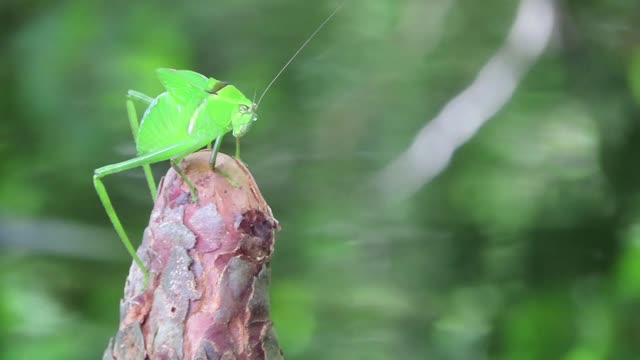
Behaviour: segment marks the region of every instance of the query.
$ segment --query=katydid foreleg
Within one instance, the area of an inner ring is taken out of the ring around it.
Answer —
[[[237,188],[239,187],[239,184],[234,180],[225,172],[221,169],[215,167],[216,163],[217,155],[222,142],[224,134],[218,136],[215,141],[213,145],[211,150],[211,154],[209,160],[209,166],[211,170],[221,175],[233,186]]]
[[[192,182],[185,174],[179,164],[180,160],[175,158],[170,160],[171,165],[174,170],[178,173],[185,183],[189,186],[192,198],[192,200],[196,203],[200,202],[199,201],[196,188],[194,184]]]
[[[215,171],[215,166],[216,162],[217,154],[221,145],[223,135],[219,135],[216,139],[211,152],[209,163],[211,170]]]
[[[127,94],[127,97],[133,99],[137,99],[147,103],[147,104],[151,104],[152,103],[154,99],[151,97],[140,92],[133,90],[129,90]]]

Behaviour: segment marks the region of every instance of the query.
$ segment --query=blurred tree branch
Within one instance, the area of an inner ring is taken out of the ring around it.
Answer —
[[[377,189],[388,189],[391,184],[395,192],[379,191],[393,197],[405,198],[416,192],[446,168],[454,152],[471,138],[481,126],[497,113],[511,98],[523,77],[543,53],[552,36],[556,17],[556,10],[552,0],[522,0],[520,4],[508,36],[505,42],[479,72],[474,81],[463,91],[447,103],[440,113],[423,127],[409,147],[386,167],[374,178]]]
[[[22,218],[11,216],[0,216],[0,249],[22,253],[31,254],[60,255],[88,259],[113,261],[122,257],[122,246],[113,240],[113,230],[102,227],[55,219],[42,219]]]

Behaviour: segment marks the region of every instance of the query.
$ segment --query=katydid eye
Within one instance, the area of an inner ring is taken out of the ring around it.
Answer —
[[[244,105],[240,105],[239,108],[240,112],[247,112],[249,110],[248,106]]]

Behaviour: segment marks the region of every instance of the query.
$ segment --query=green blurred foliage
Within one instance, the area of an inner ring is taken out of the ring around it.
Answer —
[[[524,79],[511,101],[458,152],[445,172],[408,199],[387,206],[378,201],[384,194],[363,191],[369,181],[411,143],[417,132],[474,78],[505,38],[514,17],[517,1],[352,0],[294,61],[261,104],[260,119],[243,141],[243,156],[281,224],[273,264],[272,315],[287,359],[636,359],[640,353],[640,176],[636,162],[640,155],[640,6],[637,1],[558,1],[560,19],[552,45]],[[155,95],[162,91],[153,71],[157,67],[187,68],[231,82],[248,94],[262,90],[297,47],[340,2],[336,1],[155,1],[125,2],[6,0],[0,3],[0,78],[2,85],[0,143],[0,359],[98,359],[117,327],[119,301],[130,260],[110,226],[91,184],[92,169],[135,155],[123,102],[128,88]],[[117,209],[134,238],[140,238],[151,207],[141,171],[131,171],[105,180]],[[153,167],[159,176],[169,167],[160,163]],[[230,137],[222,151],[233,151]]]

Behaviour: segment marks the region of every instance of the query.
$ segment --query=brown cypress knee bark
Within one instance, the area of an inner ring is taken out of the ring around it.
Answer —
[[[218,154],[217,167],[238,184],[238,188],[218,172],[212,172],[208,167],[209,151],[202,151],[187,157],[181,164],[182,170],[197,187],[199,199],[197,204],[192,201],[188,187],[172,168],[161,182],[159,194],[138,252],[151,274],[148,288],[142,293],[143,274],[135,264],[131,267],[122,302],[119,332],[110,341],[103,359],[191,359],[206,360],[283,359],[269,314],[268,288],[270,277],[269,263],[274,247],[274,234],[279,228],[251,175],[242,163],[223,154]]]

